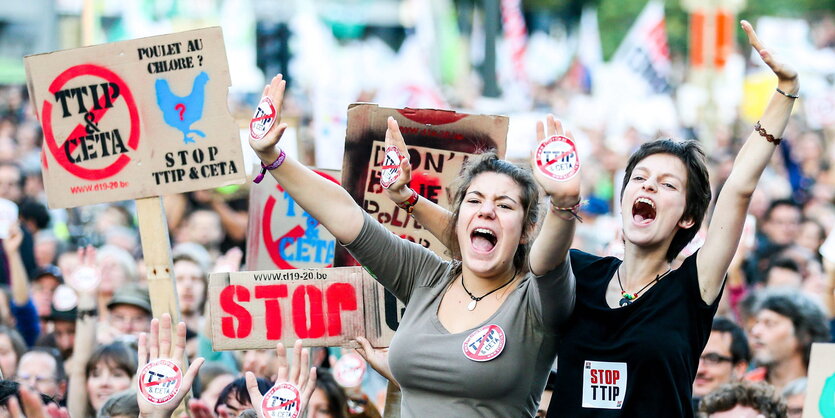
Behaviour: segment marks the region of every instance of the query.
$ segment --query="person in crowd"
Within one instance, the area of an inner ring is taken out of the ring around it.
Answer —
[[[783,388],[781,395],[786,402],[787,406],[787,418],[801,418],[803,414],[803,411],[806,394],[807,384],[807,378],[804,377],[793,380]]]
[[[724,385],[706,396],[702,401],[699,411],[699,416],[706,418],[747,418],[770,417],[785,417],[787,409],[786,404],[775,391],[773,387],[762,383],[738,382]]]
[[[761,233],[758,237],[756,249],[749,259],[746,268],[746,277],[750,283],[759,283],[765,281],[766,273],[772,258],[782,250],[793,244],[798,237],[802,218],[801,206],[789,199],[779,199],[772,202],[765,212],[763,221],[761,225]]]
[[[250,139],[250,144],[263,163],[294,200],[332,233],[380,282],[408,306],[390,348],[392,373],[402,388],[402,412],[404,416],[423,416],[428,410],[440,416],[533,416],[558,344],[555,330],[573,309],[574,281],[566,257],[574,225],[573,206],[579,202],[579,177],[561,183],[539,174],[535,181],[529,172],[488,153],[470,159],[454,188],[453,217],[449,231],[454,261],[445,261],[426,248],[393,235],[363,211],[343,188],[325,179],[288,156],[276,146],[287,125],[275,123],[263,139]],[[553,207],[546,216],[538,236],[534,239],[534,228],[537,222],[539,193],[537,182],[548,194]],[[286,83],[279,74],[263,92],[280,107]],[[388,118],[387,142],[400,135],[396,120]],[[551,117],[548,122],[548,134],[564,134],[560,125]],[[539,136],[545,137],[545,125],[538,125]],[[401,156],[409,155],[403,146],[397,147]],[[491,385],[472,384],[490,379]],[[488,340],[493,341],[482,352],[483,344]],[[505,376],[499,381],[492,378],[497,375]],[[519,385],[522,380],[531,385]]]
[[[702,247],[675,268],[674,261],[700,229],[711,198],[709,178],[703,151],[695,141],[657,140],[643,144],[630,157],[624,174],[620,197],[624,244],[623,260],[612,257],[599,257],[579,251],[571,250],[571,267],[577,277],[577,304],[572,315],[563,327],[557,329],[561,336],[556,392],[557,408],[549,408],[549,416],[597,416],[606,413],[616,416],[692,416],[692,390],[701,353],[707,342],[729,265],[738,247],[749,203],[762,173],[772,156],[786,125],[799,88],[797,71],[779,60],[761,44],[750,24],[742,20],[742,26],[752,46],[778,78],[778,85],[760,120],[740,151],[716,201],[712,218]],[[413,212],[420,223],[438,237],[449,219],[436,206],[422,198]],[[389,197],[397,203],[403,199],[390,192]],[[408,174],[398,181],[408,182]]]
[[[796,291],[776,290],[763,295],[755,309],[756,322],[751,331],[750,341],[754,360],[759,367],[746,376],[746,380],[767,382],[781,391],[787,384],[796,379],[806,377],[813,342],[829,342],[830,336],[826,317],[821,307],[804,294]]]
[[[7,264],[9,274],[11,291],[10,309],[15,321],[16,328],[28,346],[33,346],[41,332],[37,309],[30,295],[29,275],[22,259],[20,250],[24,240],[24,234],[19,225],[14,224],[9,229],[7,237],[1,241],[5,257],[1,257]]]
[[[137,395],[135,390],[128,390],[113,395],[104,403],[97,415],[98,418],[126,418],[141,417],[142,415],[137,399]]]
[[[765,287],[769,288],[782,287],[786,287],[796,289],[800,289],[803,282],[803,278],[800,271],[800,267],[796,261],[786,257],[781,257],[772,260],[769,265],[765,273]]]
[[[70,416],[65,408],[60,407],[48,396],[29,389],[26,386],[11,380],[6,380],[0,379],[0,415],[16,418],[21,417],[43,417],[47,416],[55,418],[69,418]]]
[[[58,402],[60,402],[65,399],[67,388],[67,377],[64,366],[63,360],[57,350],[45,347],[35,347],[23,355],[20,360],[14,380],[22,384],[28,385],[31,389],[48,396]]]
[[[98,288],[98,308],[105,320],[109,312],[107,307],[115,292],[126,285],[138,282],[138,276],[136,262],[132,256],[126,251],[120,248],[113,246],[104,246],[96,250],[96,260],[95,267],[99,271],[100,281]]]
[[[77,308],[74,307],[68,310],[59,310],[53,304],[50,315],[46,319],[52,330],[49,334],[45,335],[47,341],[46,345],[53,346],[58,349],[65,361],[69,360],[73,352],[76,330],[77,312]]]
[[[206,405],[214,406],[217,402],[219,396],[222,390],[236,378],[236,373],[223,365],[219,363],[207,363],[201,369],[199,373],[198,378],[200,389],[199,399]]]
[[[47,329],[46,324],[46,317],[50,315],[51,311],[54,293],[56,288],[63,283],[63,277],[60,271],[56,266],[49,265],[35,270],[30,282],[31,290],[31,297],[41,321],[41,329]]]
[[[183,320],[190,330],[197,331],[202,329],[202,314],[206,297],[207,279],[210,257],[207,251],[197,244],[191,243],[180,244],[172,250],[173,266],[180,311]]]
[[[107,305],[109,313],[108,318],[109,325],[115,333],[112,337],[123,336],[129,336],[138,337],[140,333],[149,331],[152,315],[152,311],[149,292],[146,288],[136,284],[129,284],[120,288],[114,293],[112,298]]]
[[[27,348],[26,344],[20,334],[16,330],[5,325],[0,325],[0,372],[2,376],[9,377],[15,376],[19,360],[24,354]]]
[[[317,377],[316,388],[311,397],[308,408],[307,418],[348,418],[348,398],[343,388],[339,386],[329,371],[325,370],[317,371]]]
[[[744,332],[741,327],[729,319],[722,317],[718,317],[713,320],[711,331],[706,345],[701,355],[693,388],[694,406],[698,408],[698,401],[721,385],[741,381],[747,371],[751,357],[750,349]]]
[[[94,412],[98,412],[110,396],[116,393],[129,389],[137,369],[137,359],[135,350],[121,342],[115,342],[110,344],[98,347],[87,362],[85,370],[85,386],[88,404]],[[71,379],[73,385],[70,392],[78,390],[79,386]]]

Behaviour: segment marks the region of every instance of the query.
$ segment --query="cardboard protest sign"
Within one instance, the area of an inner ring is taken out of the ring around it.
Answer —
[[[30,56],[24,59],[30,96],[35,104],[44,134],[42,162],[49,207],[67,207],[206,189],[245,181],[238,129],[227,108],[227,89],[231,85],[221,29],[215,27],[191,31]]]
[[[835,344],[829,343],[813,343],[808,371],[806,394],[803,410],[803,418],[828,418],[835,417]]]
[[[252,185],[250,189],[249,210],[249,221],[247,237],[247,270],[264,270],[332,267],[337,240],[322,225],[299,206],[270,175],[266,175],[261,183]],[[313,169],[321,176],[338,184],[341,176],[338,171]]]
[[[501,158],[505,155],[508,118],[503,116],[470,115],[446,110],[424,109],[399,109],[385,108],[372,104],[352,104],[348,110],[348,124],[342,173],[343,185],[359,205],[391,231],[404,238],[419,243],[443,256],[444,246],[410,216],[387,198],[380,183],[384,164],[386,120],[390,115],[396,119],[409,151],[409,156],[412,167],[412,178],[410,185],[420,196],[448,208],[446,189],[458,175],[465,161],[473,154],[494,149]],[[337,247],[335,262],[337,266],[351,265],[352,261],[346,250]]]
[[[375,347],[388,346],[392,332],[385,323],[386,305],[377,303],[384,290],[362,267],[343,267],[341,268],[262,271],[210,274],[208,289],[213,350],[264,349],[273,348],[279,341],[290,347],[297,339],[302,339],[305,346],[341,346],[358,336],[365,336]],[[398,309],[394,303],[389,309]]]

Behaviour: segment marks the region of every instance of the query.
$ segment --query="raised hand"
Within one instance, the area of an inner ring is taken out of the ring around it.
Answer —
[[[399,387],[399,385],[392,375],[388,361],[388,348],[374,348],[366,338],[362,337],[357,337],[356,339],[360,346],[356,350],[366,361],[371,367],[381,375]]]
[[[542,172],[538,165],[536,149],[532,154],[531,167],[535,178],[539,184],[548,195],[555,206],[564,208],[571,207],[578,203],[580,199],[580,182],[579,160],[574,149],[574,164],[578,166],[574,173],[569,172],[565,179],[560,180],[550,177]],[[539,144],[546,139],[555,136],[565,136],[573,143],[575,142],[573,136],[570,131],[564,131],[561,121],[555,119],[553,115],[548,115],[545,125],[542,121],[537,121],[536,132],[537,143]]]
[[[386,193],[391,200],[397,203],[405,201],[410,197],[411,193],[408,188],[408,185],[411,180],[411,167],[407,148],[398,124],[392,116],[387,119],[387,129],[385,139],[385,149],[392,147],[396,148],[401,160],[399,164],[399,169],[396,180],[387,188],[384,187]]]
[[[181,322],[177,325],[175,340],[173,346],[171,339],[171,317],[167,313],[162,315],[161,320],[154,318],[151,323],[150,337],[143,332],[140,336],[138,346],[138,357],[139,367],[137,371],[137,378],[138,382],[137,397],[141,417],[170,417],[190,389],[195,378],[204,361],[204,358],[197,358],[189,367],[183,376],[177,376],[183,371],[186,336],[186,328],[185,323]],[[168,376],[168,372],[173,370],[177,375]],[[177,369],[169,367],[173,364]],[[179,378],[179,384],[170,382],[176,382]]]
[[[67,272],[67,284],[80,295],[95,294],[101,278],[101,273],[96,261],[96,249],[91,246],[77,249],[77,253],[80,261],[80,265],[71,272]]]
[[[740,23],[748,38],[751,45],[759,54],[763,60],[771,69],[778,78],[781,84],[790,83],[786,86],[793,88],[792,91],[786,91],[786,93],[793,94],[797,94],[797,84],[798,74],[796,70],[786,63],[781,60],[770,50],[766,48],[758,38],[751,24],[743,19]]]
[[[23,239],[23,234],[18,223],[16,222],[9,226],[8,236],[2,240],[2,244],[5,251],[8,254],[16,253],[19,249]]]
[[[286,82],[281,74],[277,74],[271,81],[269,85],[265,86],[262,96],[270,99],[275,111],[275,120],[266,133],[263,138],[257,139],[250,133],[249,143],[253,150],[264,160],[274,160],[277,153],[275,146],[281,138],[287,127],[287,123],[280,123],[281,119],[281,111],[286,84]]]
[[[312,394],[316,387],[316,368],[312,367],[308,370],[306,366],[309,362],[309,349],[302,349],[302,340],[297,340],[293,349],[293,362],[289,369],[285,347],[279,342],[276,347],[277,359],[276,381],[273,388],[286,384],[292,385],[298,393],[298,410],[300,414],[304,411]],[[246,372],[246,382],[251,402],[259,416],[268,416],[263,412],[262,403],[265,397],[259,392],[256,376],[251,372]],[[267,392],[268,396],[273,389]]]

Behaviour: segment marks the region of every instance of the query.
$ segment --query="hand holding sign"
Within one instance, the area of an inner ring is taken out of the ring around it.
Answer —
[[[399,383],[394,378],[391,372],[388,362],[388,348],[374,348],[366,338],[362,337],[358,337],[356,339],[360,346],[356,350],[366,361],[371,367],[381,375],[399,387]]]
[[[546,127],[541,121],[537,122],[536,131],[538,146],[532,156],[533,175],[555,206],[563,208],[574,206],[580,199],[580,183],[579,169],[580,164],[573,137],[570,131],[564,133],[562,123],[555,119],[553,115],[547,115],[547,138],[546,134]]]
[[[274,117],[269,121],[270,126],[261,126],[260,122],[266,121],[266,119],[253,120],[253,123],[259,126],[259,129],[251,130],[249,144],[263,161],[267,160],[271,161],[275,160],[278,154],[275,146],[281,138],[288,125],[284,123],[275,124],[281,120],[281,111],[286,84],[286,82],[280,73],[272,79],[270,84],[265,87],[262,94],[262,101],[268,104],[267,108],[274,109]]]
[[[205,359],[199,358],[193,362],[183,376],[182,373],[185,349],[186,331],[185,323],[181,322],[177,325],[176,336],[173,346],[171,340],[171,317],[167,313],[162,315],[162,319],[153,319],[151,323],[151,330],[150,337],[143,332],[140,336],[138,346],[138,358],[140,366],[137,371],[138,383],[137,399],[142,417],[169,417],[188,392]]]
[[[302,340],[297,340],[293,349],[294,360],[288,371],[288,365],[285,347],[280,343],[276,345],[277,361],[277,378],[274,386],[264,395],[259,392],[255,375],[251,372],[246,372],[246,383],[252,404],[258,413],[259,417],[270,417],[297,418],[304,411],[311,396],[316,387],[316,367],[305,368],[309,361],[309,349],[302,349]]]

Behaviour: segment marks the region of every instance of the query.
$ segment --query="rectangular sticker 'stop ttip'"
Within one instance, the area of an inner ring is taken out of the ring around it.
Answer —
[[[49,206],[54,208],[75,206],[207,189],[246,181],[237,125],[227,109],[227,92],[231,84],[221,28],[213,27],[204,29],[29,56],[24,59],[29,91],[44,132],[42,165]]]

